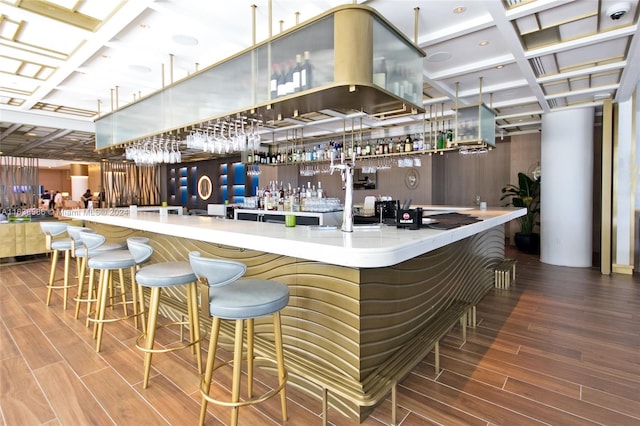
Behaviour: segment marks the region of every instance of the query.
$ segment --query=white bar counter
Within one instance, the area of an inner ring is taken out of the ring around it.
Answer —
[[[130,214],[128,209],[63,210],[62,214],[67,217],[92,222],[219,244],[241,248],[300,258],[342,266],[365,268],[391,266],[492,228],[524,215],[526,209],[494,208],[479,210],[464,208],[463,213],[477,217],[482,221],[448,230],[437,230],[426,228],[411,230],[383,225],[376,229],[370,225],[354,226],[354,233],[345,233],[340,230],[309,226],[286,227],[282,224],[232,220],[215,217],[180,215],[161,216],[157,214],[141,212],[139,207],[137,214]]]
[[[74,219],[80,219],[110,240],[124,240],[131,236],[147,236],[155,250],[151,261],[187,260],[189,251],[198,250],[205,256],[241,261],[247,266],[246,278],[272,279],[286,284],[290,290],[289,304],[282,311],[283,337],[286,366],[289,372],[289,383],[320,399],[324,389],[328,389],[330,407],[361,423],[377,405],[387,397],[393,384],[405,377],[425,356],[442,336],[442,326],[447,332],[493,288],[495,266],[504,259],[505,237],[504,224],[524,214],[526,209],[490,208],[486,210],[463,210],[482,221],[448,230],[422,229],[412,230],[389,226],[356,228],[353,233],[345,233],[339,229],[322,229],[305,226],[287,227],[283,224],[244,221],[198,216],[161,215],[141,212],[131,216],[129,209],[67,210],[62,214]],[[162,315],[178,322],[187,310],[183,294],[173,288],[163,291]],[[256,319],[256,355],[269,356],[273,346],[271,322]],[[201,324],[209,324],[208,288],[202,286]],[[233,325],[223,322],[222,332],[233,336]],[[451,208],[435,208],[449,213]]]

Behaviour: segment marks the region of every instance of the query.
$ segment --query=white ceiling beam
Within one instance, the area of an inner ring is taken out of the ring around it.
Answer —
[[[521,117],[525,117],[537,114],[542,114],[543,111],[540,109],[541,110],[523,112],[519,113],[500,115],[496,116],[496,120],[506,120]]]
[[[629,61],[625,61],[621,61],[604,65],[585,68],[557,74],[553,75],[550,75],[538,78],[537,81],[540,84],[545,84],[560,80],[585,76],[585,75],[601,73],[617,70],[626,67]]]
[[[513,20],[554,8],[562,6],[562,5],[574,2],[576,0],[538,0],[532,2],[524,3],[507,10],[505,14],[509,20]]]
[[[461,24],[449,26],[447,28],[440,31],[435,31],[427,36],[423,35],[418,35],[418,46],[425,49],[432,45],[446,41],[451,39],[469,34],[489,28],[493,26],[493,21],[490,13],[477,18],[466,21]],[[428,13],[428,3],[424,10]]]
[[[631,42],[627,56],[627,60],[628,66],[624,67],[621,77],[621,82],[615,97],[616,102],[622,102],[631,98],[636,88],[640,82],[640,43],[638,40],[638,36],[636,35]]]
[[[570,50],[589,46],[608,41],[624,37],[631,37],[635,35],[638,30],[638,25],[631,25],[629,26],[584,37],[529,50],[524,52],[524,55],[526,59],[548,55]]]
[[[521,42],[510,19],[506,17],[504,6],[501,1],[487,1],[485,4],[492,16],[495,24],[503,38],[506,45],[512,54],[521,73],[528,83],[542,108],[546,112],[551,111],[545,99],[543,91],[536,81],[537,78],[530,65],[528,60],[523,52]]]
[[[618,88],[618,84],[612,84],[610,85],[600,86],[578,90],[568,91],[551,94],[546,96],[546,99],[553,99],[565,97],[581,96],[582,95],[594,93],[599,93],[609,91],[613,91]]]
[[[474,63],[470,63],[457,67],[452,67],[436,73],[428,73],[429,78],[441,80],[444,79],[453,78],[457,76],[469,74],[485,70],[487,68],[494,68],[499,65],[504,65],[515,62],[515,57],[511,54],[506,54],[485,59]]]
[[[0,120],[13,123],[20,123],[25,125],[40,126],[45,127],[70,129],[74,131],[81,131],[95,133],[95,123],[90,119],[74,119],[61,117],[60,114],[50,115],[33,111],[28,112],[5,109],[0,106]]]

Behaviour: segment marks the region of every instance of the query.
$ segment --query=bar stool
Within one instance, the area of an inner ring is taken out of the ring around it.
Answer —
[[[106,242],[105,238],[101,236],[98,238],[87,240],[88,246],[82,239],[81,233],[97,233],[93,229],[85,227],[68,225],[67,231],[71,238],[73,247],[72,254],[76,261],[78,285],[77,295],[74,299],[76,303],[75,312],[75,319],[78,319],[81,303],[87,303],[87,311],[86,327],[89,323],[89,317],[91,310],[91,304],[97,300],[93,286],[93,278],[89,280],[90,285],[88,289],[86,298],[83,297],[86,271],[88,258],[103,253],[114,250],[121,250],[126,248],[126,244],[119,242]]]
[[[105,323],[118,321],[134,317],[136,320],[135,324],[137,328],[137,316],[143,316],[143,328],[144,326],[144,303],[141,290],[135,282],[135,266],[146,259],[138,259],[128,250],[112,250],[89,257],[87,264],[90,269],[89,288],[91,289],[93,285],[94,274],[96,270],[100,271],[95,313],[93,318],[89,318],[89,321],[94,323],[93,337],[96,341],[96,352],[100,351],[104,327]],[[84,244],[88,247],[99,246],[97,242],[106,240],[104,236],[96,233],[80,232]],[[118,302],[113,301],[113,271],[118,271],[122,301]],[[106,308],[117,304],[123,305],[123,315],[106,319]],[[124,278],[124,271],[127,267],[131,272],[131,283],[132,301],[127,300]],[[127,310],[127,304],[133,304],[133,313],[129,314]],[[108,304],[108,300],[113,302]]]
[[[41,228],[45,235],[46,241],[46,247],[47,251],[52,251],[52,256],[50,272],[47,288],[46,305],[49,306],[52,293],[54,289],[63,289],[63,309],[66,310],[67,305],[68,291],[70,287],[69,282],[69,272],[72,244],[72,239],[68,237],[61,237],[67,230],[68,224],[55,221],[44,221],[40,223]],[[64,266],[63,277],[56,280],[58,256],[60,252],[64,252]],[[63,281],[63,285],[55,285],[55,281]]]
[[[286,399],[286,385],[288,374],[284,366],[280,312],[289,302],[289,290],[287,286],[278,282],[260,279],[247,279],[237,280],[246,272],[246,266],[240,262],[203,258],[199,252],[190,252],[189,258],[193,271],[203,284],[209,287],[209,307],[212,318],[211,335],[205,373],[200,388],[203,397],[200,416],[200,425],[205,423],[207,401],[232,408],[231,425],[237,425],[239,407],[259,403],[280,393],[283,422],[287,420]],[[275,352],[279,386],[254,399],[252,394],[253,380],[253,365],[255,358],[274,363],[272,359],[254,356],[253,346],[254,340],[254,318],[272,315],[273,319]],[[234,354],[232,361],[215,366],[216,351],[222,319],[235,320]],[[233,364],[231,401],[222,401],[209,396],[213,371],[227,364]],[[240,386],[244,328],[245,319],[247,323],[247,355],[248,399],[240,402]]]
[[[144,361],[143,390],[148,387],[152,357],[153,353],[165,353],[188,347],[192,347],[192,353],[196,356],[198,373],[202,373],[202,364],[200,328],[196,277],[191,268],[189,262],[183,261],[172,261],[153,264],[140,268],[136,273],[136,280],[139,286],[150,288],[148,316],[148,322],[146,328],[146,332],[139,336],[135,346],[145,354]],[[161,292],[163,288],[174,287],[186,284],[186,291],[188,318],[188,322],[174,322],[166,325],[187,325],[190,333],[189,342],[176,344],[162,349],[154,349],[155,337]],[[130,238],[128,242],[131,253],[142,252],[151,248],[150,246],[134,241]]]

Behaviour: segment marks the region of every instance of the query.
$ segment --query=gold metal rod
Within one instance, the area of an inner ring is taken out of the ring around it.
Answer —
[[[268,25],[269,37],[270,39],[273,35],[272,22],[273,22],[272,9],[272,0],[269,0],[268,5]]]
[[[101,102],[99,98],[97,101],[97,111],[99,117],[101,114]]]
[[[110,89],[111,99],[111,110],[113,113],[114,109],[114,88]]]
[[[482,111],[482,109],[480,105],[483,103],[483,96],[482,98],[483,92],[482,93],[483,83],[483,77],[479,77],[479,97],[478,116],[477,137],[479,143],[482,143],[481,136]]]
[[[161,64],[161,85],[163,89],[165,86],[165,69],[164,64]]]
[[[433,127],[434,122],[433,109],[433,104],[429,106],[430,127],[429,134],[429,138],[431,142],[431,149],[433,149],[433,144],[435,141]]]
[[[174,72],[173,74],[174,68],[174,56],[173,54],[169,54],[169,61],[170,71],[169,69],[170,75],[170,83],[171,85],[174,81]]]
[[[255,45],[256,43],[256,13],[257,5],[253,4],[252,6],[251,4],[252,12],[252,44]]]
[[[117,110],[119,107],[119,86],[115,86],[115,106]]]
[[[255,47],[256,41],[256,13],[257,5],[251,5],[252,11],[252,43]],[[254,50],[251,54],[251,66],[252,82],[255,82],[257,78],[256,73],[256,67],[255,63],[256,59],[256,53]],[[257,95],[256,88],[255,84],[251,84],[251,94],[252,104],[256,104]]]
[[[284,20],[280,20],[279,23],[280,23],[279,30],[281,33],[283,30]]]
[[[297,11],[295,13],[295,19],[296,27],[299,23],[299,21],[300,13],[301,12]]]
[[[417,46],[418,42],[418,39],[419,13],[420,8],[415,6],[414,11],[414,42]]]
[[[456,90],[456,94],[455,105],[456,109],[455,116],[455,136],[454,138],[457,142],[458,138],[458,121],[459,101],[459,82],[455,83]]]

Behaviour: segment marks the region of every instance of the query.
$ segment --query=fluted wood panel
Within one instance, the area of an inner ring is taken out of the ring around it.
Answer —
[[[160,169],[158,165],[150,166],[140,166],[130,163],[103,163],[103,179],[105,190],[105,199],[109,207],[114,207],[134,205],[159,205],[161,201],[160,198]]]
[[[332,394],[330,402],[334,408],[355,419],[362,419],[383,396],[378,389],[400,372],[401,368],[391,367],[391,378],[371,374],[385,366],[396,352],[406,350],[415,345],[414,338],[428,327],[430,323],[454,303],[477,304],[492,286],[493,280],[492,264],[504,257],[504,227],[500,226],[391,267],[362,269],[344,267],[176,237],[96,224],[93,228],[113,239],[123,239],[137,234],[150,237],[154,252],[151,262],[186,260],[190,251],[197,250],[205,256],[241,261],[248,266],[246,277],[279,280],[290,287],[290,303],[282,312],[285,353],[291,383],[320,398],[321,386],[340,389],[342,395]],[[186,305],[183,289],[171,289],[163,293],[162,314],[176,321],[186,314]],[[270,318],[256,320],[256,331],[260,336],[257,343],[257,352],[271,357],[273,334]],[[207,303],[202,308],[203,327],[209,328]],[[228,337],[233,336],[233,328],[229,325],[222,328]],[[201,289],[202,300],[206,300],[206,289]]]
[[[4,156],[0,155],[0,207],[8,209],[22,209],[38,207],[39,195],[39,160],[35,158]],[[18,214],[19,212],[14,210],[11,214]]]

